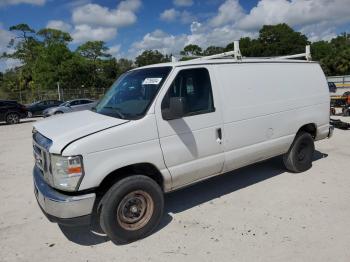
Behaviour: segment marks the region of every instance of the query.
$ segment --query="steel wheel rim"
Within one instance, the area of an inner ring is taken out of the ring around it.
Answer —
[[[8,118],[8,122],[12,124],[18,123],[18,115],[14,114],[9,114],[7,118]]]
[[[127,194],[121,201],[118,206],[117,211],[117,221],[120,226],[125,230],[134,231],[139,229],[143,227],[148,223],[152,216],[154,209],[154,203],[150,195],[146,192],[142,190],[137,190]]]

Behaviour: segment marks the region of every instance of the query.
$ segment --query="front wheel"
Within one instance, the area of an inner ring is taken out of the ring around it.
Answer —
[[[312,137],[309,133],[303,132],[299,132],[295,138],[289,150],[283,157],[283,161],[285,166],[288,170],[296,173],[303,172],[311,168],[312,164],[313,154],[315,149],[314,146],[314,141]]]
[[[350,116],[350,108],[344,108],[342,112],[343,114],[343,116]]]
[[[15,113],[10,113],[6,116],[6,120],[7,124],[18,124],[20,120],[20,118],[19,114]]]
[[[119,181],[109,189],[101,201],[102,205],[100,217],[100,221],[101,227],[111,240],[121,243],[129,242],[146,237],[158,226],[162,217],[164,206],[164,198],[162,190],[156,182],[150,178],[142,175],[133,175]]]

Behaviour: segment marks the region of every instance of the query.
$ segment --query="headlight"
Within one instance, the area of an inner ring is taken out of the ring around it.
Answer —
[[[84,174],[82,156],[75,156],[65,157],[57,155],[51,155],[51,170],[53,178],[53,187],[63,190],[69,191],[73,191],[77,190],[82,179]]]

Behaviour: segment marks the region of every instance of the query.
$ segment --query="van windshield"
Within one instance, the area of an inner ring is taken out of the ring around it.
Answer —
[[[142,118],[148,109],[152,102],[171,70],[171,67],[157,67],[153,68],[149,68],[130,71],[124,74],[113,84],[109,90],[92,111],[105,115],[123,119],[135,119]]]

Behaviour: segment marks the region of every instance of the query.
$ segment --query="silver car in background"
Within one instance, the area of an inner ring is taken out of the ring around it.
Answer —
[[[48,117],[53,115],[67,113],[85,110],[89,110],[93,108],[97,103],[96,101],[89,99],[76,99],[74,100],[67,101],[56,107],[50,108],[46,110],[43,111],[43,115],[44,117]]]

